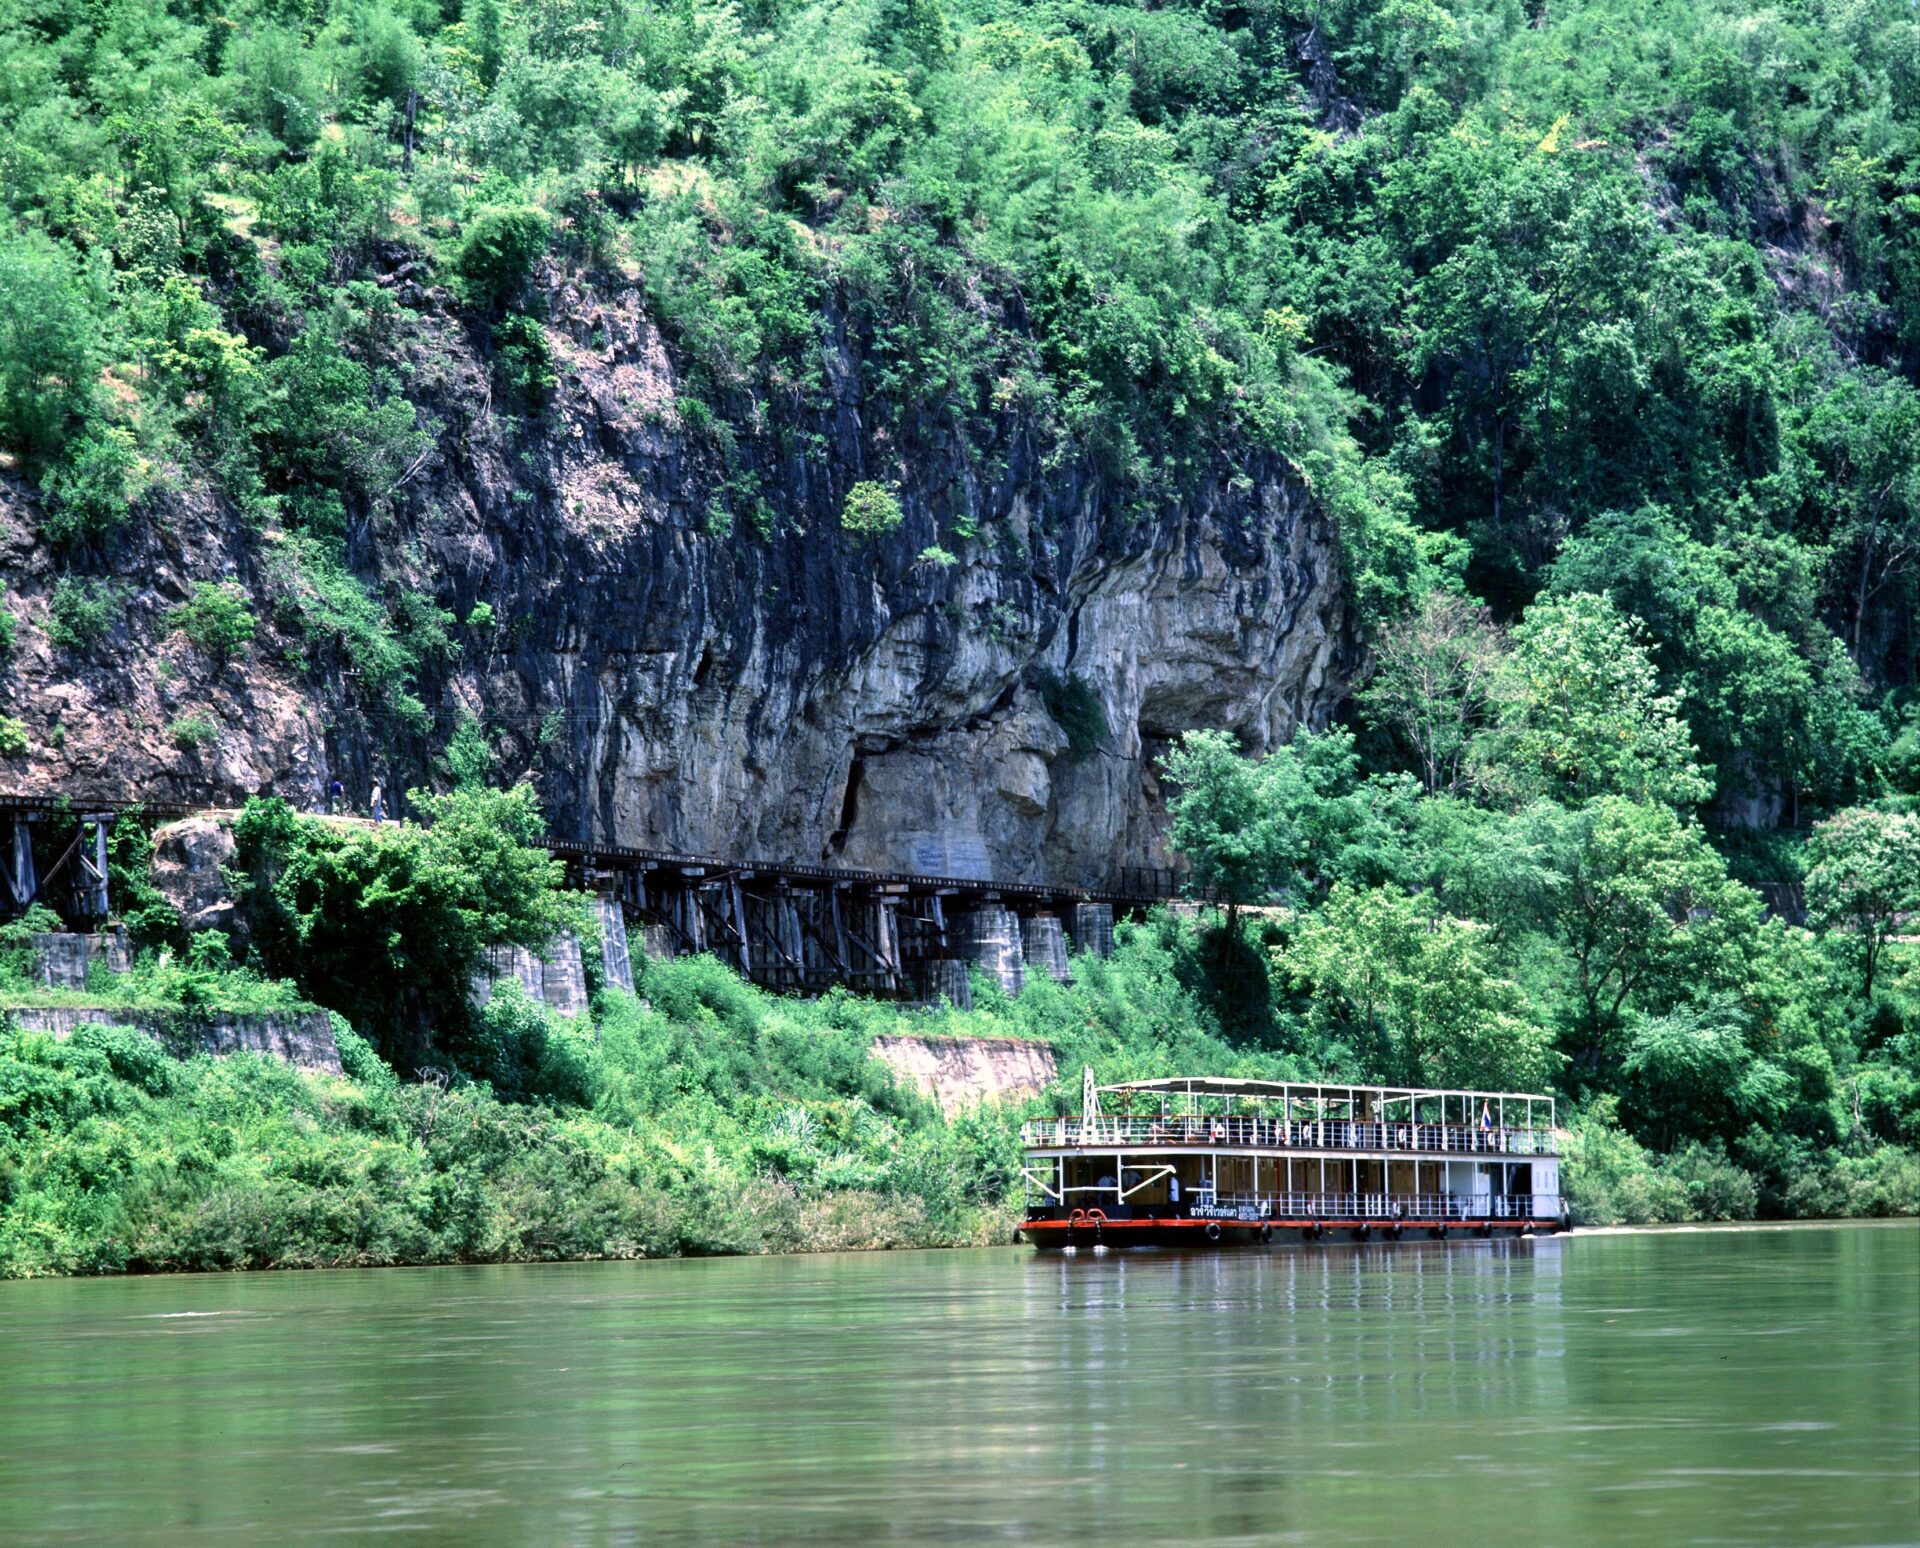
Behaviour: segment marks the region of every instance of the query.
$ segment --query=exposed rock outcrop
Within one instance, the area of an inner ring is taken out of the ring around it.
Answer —
[[[1045,1043],[999,1038],[945,1038],[888,1034],[874,1040],[873,1055],[931,1095],[949,1115],[976,1101],[1033,1097],[1044,1091],[1056,1077],[1053,1049]]]
[[[155,831],[151,875],[156,887],[192,930],[219,928],[231,931],[237,926],[236,907],[227,887],[224,869],[235,861],[236,844],[228,824],[213,817],[198,816],[164,825]]]
[[[377,774],[391,791],[432,778],[436,746],[463,710],[485,719],[506,774],[532,773],[561,835],[751,857],[1109,885],[1124,864],[1164,863],[1163,821],[1152,761],[1185,728],[1227,725],[1259,752],[1330,714],[1356,664],[1332,529],[1294,469],[1270,452],[1222,460],[1152,507],[1124,498],[1017,406],[980,408],[962,428],[871,390],[852,343],[831,356],[825,406],[727,405],[739,431],[725,450],[688,392],[636,289],[597,288],[551,272],[544,302],[560,382],[539,421],[496,414],[476,326],[431,290],[396,325],[391,359],[435,441],[401,487],[348,523],[349,560],[382,593],[424,592],[462,621],[485,602],[495,623],[462,631],[417,687],[437,726],[424,737],[391,712],[368,713],[353,661],[316,659],[275,621],[270,543],[198,485],[155,497],[114,566],[134,583],[110,639],[88,657],[53,649],[40,627],[55,566],[32,538],[33,503],[18,486],[0,486],[0,561],[25,623],[2,710],[27,720],[33,750],[3,770],[18,786],[78,786],[198,799],[270,788],[306,804],[336,774],[357,797]],[[259,596],[260,633],[241,660],[215,663],[166,630],[166,611],[200,579],[230,575]],[[862,479],[896,486],[904,518],[897,530],[866,540],[839,528],[847,490]],[[186,893],[216,859],[217,835],[192,833],[161,857]],[[163,729],[190,710],[211,715],[219,734],[193,746]],[[1098,714],[1061,715],[1060,683]]]

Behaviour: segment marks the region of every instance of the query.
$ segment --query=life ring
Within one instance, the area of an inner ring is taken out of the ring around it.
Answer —
[[[1203,1235],[1209,1244],[1218,1244],[1222,1239],[1223,1233],[1219,1222],[1209,1221],[1203,1229]]]

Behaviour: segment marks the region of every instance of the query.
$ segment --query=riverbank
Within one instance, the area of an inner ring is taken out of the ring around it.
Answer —
[[[1020,1208],[1018,1118],[1071,1107],[1082,1063],[1112,1072],[1188,1069],[1291,1075],[1288,1060],[1222,1042],[1181,983],[1174,956],[1191,926],[1173,922],[1127,933],[1112,962],[1084,961],[1073,985],[1038,984],[1014,1002],[984,992],[975,1011],[911,1012],[838,994],[811,1003],[765,995],[710,958],[640,963],[639,995],[601,989],[590,1022],[557,1019],[509,989],[495,995],[479,1021],[489,1059],[537,1099],[507,1100],[491,1085],[442,1077],[402,1081],[342,1019],[334,1020],[343,1074],[298,1069],[258,1054],[180,1058],[139,1030],[82,1024],[63,1039],[10,1025],[0,1032],[0,1270],[8,1276],[626,1259],[976,1245],[1010,1241]],[[1722,1154],[1700,1145],[1657,1156],[1612,1125],[1606,1104],[1594,1104],[1566,1130],[1565,1189],[1581,1225],[1674,1222],[1754,1213],[1761,1183]],[[1038,1097],[940,1105],[874,1055],[876,1045],[898,1038],[989,1039],[991,1048],[1048,1048],[1063,1076]],[[1887,1146],[1830,1158],[1775,1196],[1811,1215],[1832,1198],[1858,1216],[1920,1213],[1920,1158]]]

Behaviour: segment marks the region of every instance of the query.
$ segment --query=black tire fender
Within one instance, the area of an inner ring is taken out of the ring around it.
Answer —
[[[1223,1232],[1219,1223],[1211,1221],[1204,1226],[1203,1234],[1207,1242],[1211,1244],[1217,1244],[1222,1240]]]

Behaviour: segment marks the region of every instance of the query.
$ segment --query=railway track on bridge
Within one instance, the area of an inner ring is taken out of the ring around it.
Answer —
[[[816,994],[838,984],[884,998],[971,1003],[969,971],[976,966],[1015,994],[1034,973],[1065,980],[1075,951],[1110,952],[1115,919],[1136,918],[1174,895],[1172,885],[1111,888],[885,871],[695,854],[551,837],[543,842],[566,865],[570,884],[597,895],[603,934],[638,932],[650,956],[713,952],[764,988]],[[70,915],[99,920],[111,913],[106,870],[106,834],[111,823],[129,812],[159,823],[197,815],[231,815],[231,805],[150,800],[91,792],[0,792],[0,821],[12,828],[1,901],[16,911],[60,888]],[[34,825],[71,827],[73,836],[55,865],[42,872],[34,867]],[[1157,883],[1172,872],[1134,873]]]

